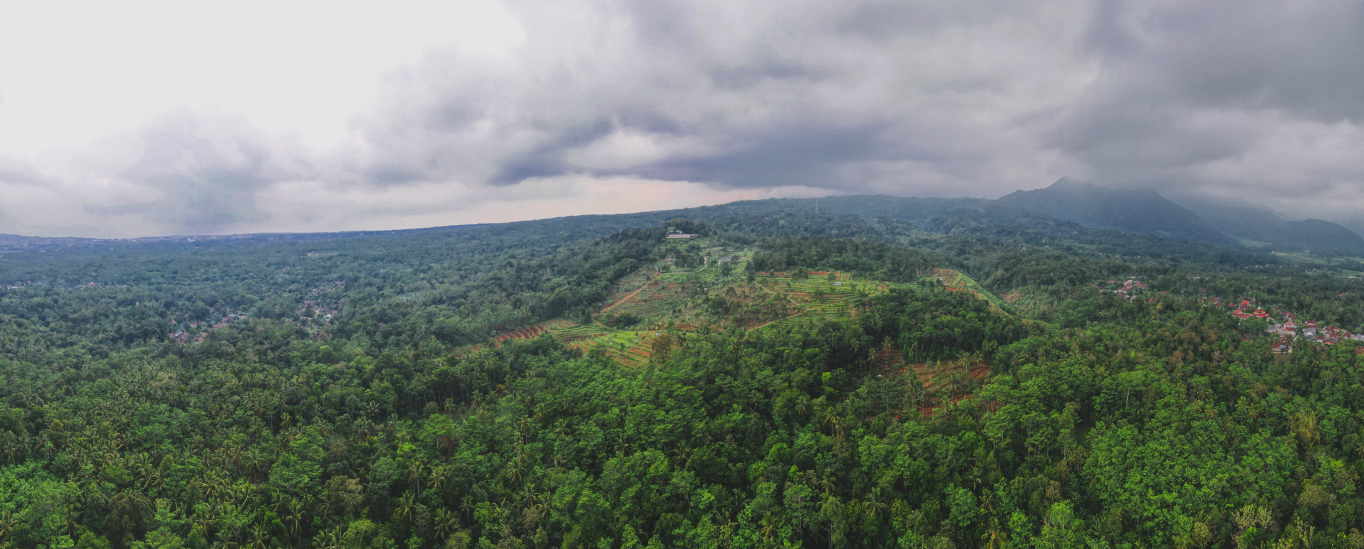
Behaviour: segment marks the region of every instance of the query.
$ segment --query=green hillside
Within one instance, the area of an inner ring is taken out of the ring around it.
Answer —
[[[1364,355],[1352,332],[1364,332],[1364,266],[1349,257],[1248,249],[1082,225],[1047,215],[1008,211],[976,201],[844,197],[815,201],[757,201],[680,211],[387,232],[100,241],[7,239],[0,261],[0,548],[371,547],[391,548],[862,547],[1356,547],[1364,543],[1364,499],[1357,486],[1364,469]]]

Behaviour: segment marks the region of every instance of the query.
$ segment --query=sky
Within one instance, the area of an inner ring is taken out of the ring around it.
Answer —
[[[238,0],[75,2],[0,2],[0,233],[97,237],[394,229],[687,207],[745,199],[860,194],[990,197],[1046,186],[1063,176],[1109,185],[1248,201],[1296,218],[1313,217],[1364,224],[1364,1],[1083,0],[711,1],[470,0],[385,3]]]

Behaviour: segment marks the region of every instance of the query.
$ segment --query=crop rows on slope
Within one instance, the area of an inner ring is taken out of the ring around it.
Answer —
[[[508,340],[517,340],[532,339],[546,332],[550,331],[554,328],[574,324],[569,321],[562,319],[556,319],[524,327],[519,328],[505,332],[495,337],[494,340],[498,345]]]
[[[626,300],[652,283],[658,275],[658,272],[650,269],[641,269],[632,272],[614,283],[612,285],[603,301],[606,305],[603,310],[610,310],[617,305]]]
[[[569,343],[568,346],[586,352],[599,348],[612,358],[624,366],[633,367],[641,367],[648,364],[652,353],[652,339],[642,336],[637,332],[615,332],[602,334],[595,337],[582,339]]]
[[[605,329],[599,326],[591,325],[579,325],[565,320],[563,325],[552,330],[551,333],[565,342],[569,343],[583,340],[598,337],[607,333]]]
[[[787,296],[798,305],[802,313],[818,316],[831,316],[843,313],[843,307],[856,290],[845,273],[836,273],[831,281],[827,272],[819,273],[811,272],[812,278],[791,278],[783,275],[787,273],[774,273],[778,276],[762,277],[771,282],[765,286],[770,290]]]
[[[610,311],[619,314],[632,314],[641,318],[650,319],[665,315],[672,310],[677,303],[685,299],[685,293],[684,286],[680,283],[668,281],[659,281],[640,290],[636,294],[615,305]]]
[[[852,297],[860,292],[877,293],[889,290],[890,284],[858,280],[843,272],[809,272],[807,277],[793,278],[787,273],[760,273],[758,283],[739,283],[720,290],[712,287],[709,295],[740,304],[737,315],[727,317],[750,328],[756,328],[799,316],[806,318],[835,318],[853,315]],[[651,271],[640,269],[623,280],[614,292],[615,299],[601,312],[616,315],[634,315],[649,325],[669,324],[679,329],[689,329],[694,322],[710,322],[704,309],[689,308],[689,289],[688,284],[672,280],[666,275],[653,279]],[[529,339],[547,331],[561,339],[567,346],[586,352],[599,347],[619,363],[632,367],[647,366],[652,352],[652,343],[646,332],[618,331],[596,323],[580,325],[561,318],[509,331],[496,338],[497,343],[513,339]],[[790,306],[779,319],[749,317],[759,308],[775,299]]]
[[[602,328],[595,326],[582,326],[561,317],[543,322],[506,331],[493,338],[494,345],[500,345],[510,341],[533,339],[547,333],[555,336],[566,342],[593,337],[606,333]],[[476,344],[463,347],[455,351],[456,356],[464,356],[478,350],[485,349],[486,345]]]
[[[987,291],[971,278],[957,271],[939,268],[932,271],[933,275],[937,277],[948,291],[960,291],[969,292],[990,303],[991,312],[1002,313],[1005,300]]]

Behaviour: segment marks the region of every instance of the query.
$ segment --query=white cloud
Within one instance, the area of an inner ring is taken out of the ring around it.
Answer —
[[[502,58],[525,37],[514,17],[495,0],[416,0],[399,3],[342,3],[308,0],[281,2],[254,0],[183,2],[152,0],[117,2],[80,1],[8,3],[0,23],[0,92],[0,151],[16,154],[36,154],[52,149],[79,146],[139,125],[169,110],[185,108],[205,117],[244,116],[269,133],[294,133],[314,148],[330,147],[348,133],[351,116],[372,108],[379,95],[379,75],[397,66],[414,63],[431,47],[455,49],[469,56],[493,59]]]

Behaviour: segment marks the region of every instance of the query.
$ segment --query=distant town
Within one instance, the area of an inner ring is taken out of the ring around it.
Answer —
[[[1326,345],[1334,345],[1347,340],[1364,342],[1364,333],[1357,334],[1336,326],[1322,325],[1319,321],[1310,319],[1299,319],[1293,312],[1282,312],[1277,315],[1270,313],[1252,300],[1245,299],[1223,303],[1219,297],[1204,298],[1212,306],[1226,306],[1232,309],[1230,315],[1240,320],[1263,320],[1269,323],[1265,332],[1278,336],[1280,340],[1270,345],[1274,353],[1285,354],[1292,353],[1294,342],[1308,342]],[[1130,300],[1136,299],[1138,292],[1145,290],[1149,287],[1134,277],[1123,280],[1107,280],[1107,287],[1100,287],[1100,292],[1110,292]],[[1360,354],[1364,354],[1364,347],[1360,347]],[[1282,323],[1273,323],[1281,318]],[[1154,297],[1148,300],[1154,302]]]

